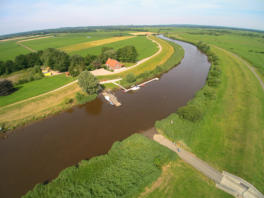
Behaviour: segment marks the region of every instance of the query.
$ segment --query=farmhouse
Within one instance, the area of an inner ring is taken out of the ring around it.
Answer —
[[[114,69],[119,69],[124,66],[124,65],[119,62],[116,60],[109,58],[108,59],[106,63],[106,65],[109,69],[116,70]]]

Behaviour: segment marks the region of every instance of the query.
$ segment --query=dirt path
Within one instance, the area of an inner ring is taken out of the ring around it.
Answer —
[[[36,52],[37,51],[23,44],[22,43],[22,42],[26,42],[31,40],[35,40],[47,38],[54,37],[52,36],[44,36],[46,37],[41,37],[33,38],[22,40],[17,41],[16,44],[17,44],[26,49],[32,52]]]
[[[104,69],[98,69],[91,72],[92,74],[96,76],[109,75],[120,73],[134,68],[147,61],[151,59],[161,53],[162,49],[162,46],[156,41],[148,37],[147,38],[158,45],[159,49],[157,52],[149,57],[146,58],[139,61],[134,65],[129,67],[124,67],[120,69],[116,69],[115,71],[111,72]]]
[[[198,170],[208,177],[213,180],[217,183],[221,183],[220,182],[222,178],[222,174],[218,171],[210,166],[205,162],[196,157],[195,155],[187,151],[186,151],[175,144],[163,136],[159,134],[155,134],[153,137],[153,140],[164,146],[177,153],[181,159],[182,159],[186,162],[191,165]]]
[[[217,47],[215,48],[219,49],[230,55],[244,63],[248,68],[255,76],[258,80],[264,92],[264,83],[262,79],[260,77],[253,66],[250,65],[247,61],[240,57],[236,54],[222,48],[218,47],[214,45],[212,46]]]

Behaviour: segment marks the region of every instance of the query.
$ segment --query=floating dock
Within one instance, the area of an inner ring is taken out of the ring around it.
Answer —
[[[102,93],[104,97],[110,104],[115,106],[118,107],[122,105],[117,99],[116,96],[115,97],[112,93],[108,92],[105,92],[105,91]]]

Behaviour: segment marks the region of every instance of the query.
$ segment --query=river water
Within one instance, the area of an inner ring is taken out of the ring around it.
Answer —
[[[119,90],[115,94],[122,105],[121,107],[113,107],[100,96],[95,100],[85,105],[75,107],[65,112],[60,113],[48,118],[15,130],[7,139],[0,139],[0,197],[7,198],[14,198],[22,196],[36,184],[45,182],[53,179],[64,169],[75,164],[84,159],[88,159],[94,156],[106,153],[115,141],[122,140],[134,133],[140,133],[154,126],[155,121],[164,118],[175,111],[181,106],[185,105],[205,83],[210,66],[206,56],[199,51],[195,46],[181,41],[173,41],[183,47],[185,55],[181,63],[176,67],[161,76],[160,80],[151,82],[136,92],[125,93]]]

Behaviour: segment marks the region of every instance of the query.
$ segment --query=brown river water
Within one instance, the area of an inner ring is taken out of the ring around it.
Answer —
[[[53,179],[65,168],[76,164],[81,160],[90,158],[107,152],[115,141],[122,140],[134,133],[140,133],[153,127],[156,120],[159,120],[174,112],[181,106],[185,105],[205,83],[210,66],[206,56],[199,51],[195,46],[181,41],[173,41],[184,47],[185,55],[181,63],[176,67],[161,76],[160,80],[151,82],[136,92],[125,93],[119,90],[115,94],[122,105],[121,107],[114,107],[107,103],[101,95],[95,100],[85,105],[75,107],[69,110],[39,121],[22,128],[18,128],[5,139],[0,139],[0,198],[13,198],[20,197],[37,184],[49,181]]]

